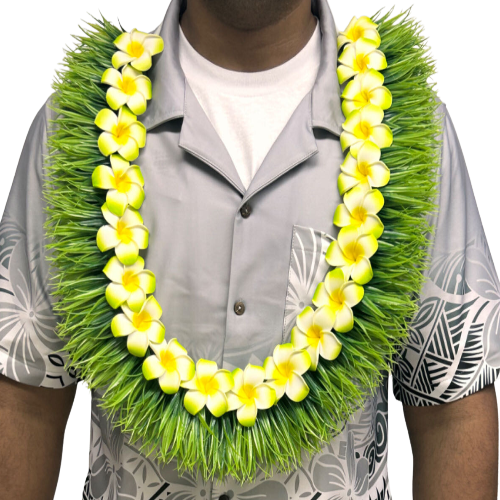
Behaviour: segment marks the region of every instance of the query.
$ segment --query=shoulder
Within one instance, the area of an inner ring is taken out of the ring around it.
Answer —
[[[40,141],[45,140],[47,132],[57,116],[55,109],[55,93],[52,93],[46,100],[37,111],[32,121],[26,141],[33,141],[37,140]]]
[[[18,187],[38,184],[38,182],[33,182],[42,178],[44,166],[44,160],[48,153],[47,141],[52,127],[55,122],[57,115],[54,104],[54,94],[51,94],[41,106],[33,117],[26,136],[17,167],[14,182],[14,188]]]
[[[441,170],[442,174],[446,171],[455,170],[465,170],[466,166],[459,138],[451,117],[450,112],[446,104],[437,96],[438,105],[436,113],[440,122],[441,133],[439,138],[440,142],[440,150]]]

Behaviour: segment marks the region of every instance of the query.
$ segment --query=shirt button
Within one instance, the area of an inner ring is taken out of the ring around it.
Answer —
[[[245,306],[243,302],[239,301],[235,303],[234,308],[235,313],[240,316],[244,314],[245,310]]]
[[[228,495],[223,494],[223,496],[222,494],[219,498],[219,500],[230,500],[230,499]]]
[[[248,204],[244,204],[240,211],[241,216],[246,219],[247,218],[251,215],[252,211],[252,207]]]

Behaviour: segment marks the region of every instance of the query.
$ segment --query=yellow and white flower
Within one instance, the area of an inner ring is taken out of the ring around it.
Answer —
[[[106,289],[106,298],[111,307],[115,309],[126,303],[129,308],[135,312],[139,312],[146,299],[146,295],[155,292],[156,280],[153,272],[144,269],[144,259],[139,256],[134,264],[127,266],[122,264],[117,257],[112,257],[103,269],[104,274],[109,278],[111,282]]]
[[[129,64],[138,71],[146,71],[150,69],[152,65],[152,56],[162,52],[164,48],[164,44],[163,40],[160,36],[146,33],[133,29],[130,33],[126,32],[121,34],[115,39],[114,44],[120,50],[113,55],[112,60],[113,67],[118,69],[124,65]]]
[[[104,131],[100,135],[98,141],[99,150],[104,156],[108,156],[114,153],[119,153],[125,160],[132,161],[138,157],[139,153],[139,149],[144,147],[146,143],[146,130],[143,124],[137,121],[137,116],[130,111],[125,105],[119,109],[118,116],[111,110],[106,108],[101,110],[96,117],[95,124]]]
[[[144,377],[148,380],[158,379],[161,389],[168,394],[175,394],[179,389],[181,382],[185,382],[192,379],[195,373],[195,363],[187,354],[186,349],[178,342],[176,338],[172,338],[168,343],[164,340],[159,344],[154,343],[150,344],[154,354],[146,358],[142,367]]]
[[[139,166],[135,165],[130,166],[129,162],[125,160],[119,155],[115,154],[110,156],[111,167],[103,165],[97,166],[92,175],[92,183],[94,187],[108,190],[106,198],[106,202],[107,206],[111,212],[118,216],[122,216],[129,205],[135,209],[139,209],[141,207],[145,197],[143,188],[144,184],[144,180]]]
[[[329,272],[324,281],[319,284],[316,289],[312,300],[313,304],[320,308],[318,311],[324,308],[330,309],[334,317],[333,329],[338,332],[345,333],[353,329],[353,313],[352,308],[360,302],[364,295],[364,291],[363,287],[353,281],[349,280],[345,273],[340,267]],[[333,352],[334,344],[331,339],[327,339],[331,344],[332,353]]]
[[[184,399],[184,406],[189,413],[196,415],[205,405],[214,416],[219,417],[228,411],[228,404],[227,393],[234,388],[234,380],[231,372],[225,369],[218,369],[216,362],[203,359],[197,361],[195,375],[191,380],[181,383],[181,387],[188,389]]]
[[[359,75],[347,84],[342,95],[343,100],[342,105],[343,112],[346,117],[354,111],[363,107],[368,104],[372,104],[379,107],[383,110],[389,109],[392,104],[392,95],[388,88],[384,86],[384,76],[379,72],[373,69],[371,69],[366,72]]]
[[[292,345],[297,349],[304,349],[309,353],[311,360],[311,370],[316,371],[320,356],[325,359],[330,360],[337,358],[341,350],[341,344],[335,335],[331,331],[334,326],[337,316],[335,310],[330,307],[321,307],[315,311],[309,305],[297,316],[296,325],[292,330],[291,335]]]
[[[369,104],[358,110],[352,112],[343,124],[343,131],[340,138],[343,151],[349,148],[352,155],[356,158],[360,147],[367,141],[370,141],[380,148],[386,148],[391,146],[393,141],[393,135],[391,130],[387,125],[382,123],[384,116],[384,112],[380,107]]]
[[[337,70],[338,79],[340,84],[342,84],[352,77],[360,73],[363,73],[371,69],[379,71],[387,68],[387,61],[385,56],[378,48],[378,42],[365,38],[360,38],[355,42],[347,45],[338,59],[340,64]]]
[[[116,255],[121,263],[127,265],[131,265],[135,263],[139,255],[139,250],[147,248],[149,237],[148,229],[143,224],[143,220],[138,211],[130,207],[126,209],[123,216],[119,217],[112,213],[105,203],[101,209],[104,217],[108,224],[100,228],[97,234],[97,245],[100,251],[103,252],[114,248]]]
[[[368,283],[372,279],[373,275],[370,259],[378,249],[378,242],[373,234],[363,233],[353,226],[343,227],[339,232],[338,239],[331,243],[326,254],[326,259],[329,264],[334,267],[342,267],[347,280],[350,276],[357,283],[361,285]]]
[[[293,402],[300,402],[308,395],[309,389],[302,375],[311,367],[311,359],[307,350],[296,350],[291,343],[276,345],[272,356],[265,358],[264,366],[267,382],[276,392],[277,400],[281,399],[285,393]]]
[[[139,357],[145,356],[148,346],[152,343],[160,344],[164,339],[165,333],[165,328],[163,324],[160,320],[162,313],[161,308],[154,296],[150,296],[144,303],[139,312],[135,312],[125,305],[122,306],[123,313],[116,315],[113,319],[111,325],[112,334],[116,337],[127,337],[127,348],[132,355]]]
[[[147,100],[150,100],[152,96],[152,91],[150,79],[129,65],[123,67],[121,74],[118,70],[111,68],[107,69],[103,74],[101,81],[111,87],[107,90],[106,97],[108,105],[115,111],[126,104],[134,114],[139,115],[145,112],[147,108]]]
[[[334,215],[333,223],[339,227],[353,226],[358,228],[363,233],[372,233],[377,239],[382,235],[384,228],[383,224],[377,214],[382,208],[384,204],[384,198],[381,192],[376,189],[365,191],[362,187],[356,186],[347,192],[344,196],[344,203],[338,205]]]
[[[340,33],[337,40],[337,45],[339,50],[347,43],[352,43],[362,38],[369,39],[376,43],[376,46],[379,47],[381,42],[380,36],[377,30],[378,25],[365,15],[359,18],[353,17],[345,31],[341,32]]]
[[[359,149],[356,158],[349,153],[341,166],[341,173],[338,179],[338,187],[341,195],[342,195],[357,185],[366,191],[374,187],[382,187],[388,184],[390,177],[390,172],[388,167],[380,160],[381,156],[381,152],[380,148],[370,141],[366,141]]]
[[[248,427],[255,425],[258,410],[269,409],[276,401],[276,391],[268,384],[264,383],[265,371],[263,367],[248,364],[244,371],[239,368],[233,370],[234,387],[227,395],[229,406],[228,410],[231,411],[237,410],[237,418],[241,425]]]

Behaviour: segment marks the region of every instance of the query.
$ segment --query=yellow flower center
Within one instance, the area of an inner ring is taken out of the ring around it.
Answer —
[[[115,176],[115,187],[119,192],[124,193],[128,192],[130,186],[130,182],[129,182],[127,177],[125,173],[124,175],[120,176]]]
[[[151,325],[150,326],[151,321],[151,317],[147,312],[143,311],[139,313],[134,313],[133,317],[132,322],[136,330],[143,332],[148,330]]]
[[[130,77],[124,76],[122,80],[119,84],[119,88],[126,94],[130,96],[134,95],[137,91],[137,85],[134,78]]]
[[[370,103],[370,92],[365,90],[361,90],[358,94],[357,93],[353,99],[354,104],[355,103],[358,108],[361,108],[366,105]]]
[[[342,308],[344,300],[343,294],[340,291],[340,289],[339,289],[332,291],[332,292],[329,297],[329,306],[333,311],[335,313]]]
[[[293,373],[293,369],[291,365],[288,363],[281,365],[279,370],[283,378],[282,382],[283,381],[288,381],[291,377]]]
[[[313,325],[308,329],[307,334],[307,340],[310,346],[317,347],[322,335],[322,330],[319,326],[315,325]]]
[[[360,26],[356,26],[351,29],[349,35],[348,33],[348,38],[349,38],[354,42],[363,37],[364,33],[364,29]]]
[[[250,385],[247,385],[242,387],[241,391],[239,391],[239,397],[241,402],[246,405],[249,404],[253,403],[256,398],[257,395],[255,387]]]
[[[121,123],[118,123],[117,125],[113,127],[112,132],[112,133],[115,137],[115,139],[118,143],[120,146],[124,145],[128,142],[129,138],[129,132],[128,127]]]
[[[126,271],[123,276],[122,279],[122,283],[124,287],[128,292],[132,292],[136,291],[139,287],[140,281],[139,283],[139,278],[135,272],[131,271]]]
[[[354,263],[355,261],[356,263],[358,259],[363,256],[362,251],[357,242],[358,241],[354,241],[345,246],[342,250],[346,258]]]
[[[354,69],[360,72],[361,73],[365,72],[368,68],[368,59],[365,54],[358,54],[355,59],[354,64]]]
[[[359,95],[362,102],[366,104],[370,103],[371,99],[371,91],[367,89],[363,89],[360,93]]]
[[[215,377],[211,376],[212,377],[204,377],[200,379],[199,380],[199,384],[200,392],[201,392],[208,396],[214,395],[219,389],[219,385]]]
[[[141,57],[144,52],[144,47],[141,43],[134,41],[133,41],[128,45],[127,49],[127,53],[131,56],[137,58]]]
[[[369,174],[370,169],[370,165],[366,162],[358,162],[357,169],[362,176],[367,177]]]
[[[360,206],[357,206],[351,213],[352,218],[357,219],[355,220],[361,224],[365,223],[367,218],[367,211],[364,207]]]
[[[132,232],[124,222],[120,221],[118,221],[116,230],[117,232],[118,239],[123,243],[127,244],[131,242],[132,238]]]
[[[356,137],[364,140],[368,140],[371,136],[372,132],[372,129],[371,124],[365,121],[360,121],[360,123],[355,127],[354,134]]]
[[[177,367],[176,359],[172,352],[171,352],[167,350],[162,352],[160,358],[160,362],[162,366],[166,371],[171,372],[176,371]]]

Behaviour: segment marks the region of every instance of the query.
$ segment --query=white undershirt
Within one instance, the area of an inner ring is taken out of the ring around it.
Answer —
[[[305,95],[313,88],[320,62],[321,48],[321,34],[317,17],[316,28],[308,43],[295,56],[284,63],[268,70],[256,72],[244,72],[229,70],[216,65],[197,52],[180,29],[180,63],[187,80],[204,111],[227,149],[245,188],[247,188],[272,145]]]

